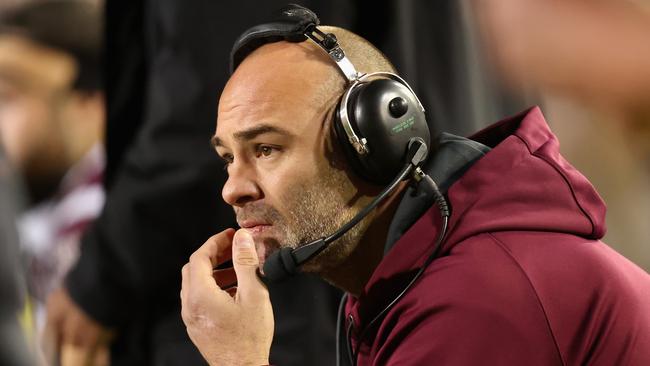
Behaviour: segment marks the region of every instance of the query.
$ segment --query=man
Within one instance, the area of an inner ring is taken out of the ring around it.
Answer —
[[[621,364],[640,365],[650,363],[650,276],[597,240],[605,233],[604,205],[589,182],[559,156],[558,144],[536,108],[479,132],[470,140],[445,134],[432,134],[431,156],[421,167],[446,194],[451,212],[448,229],[440,247],[436,244],[446,231],[435,203],[442,201],[424,187],[403,183],[352,229],[302,266],[302,270],[315,273],[348,292],[342,335],[347,341],[349,364],[370,365],[476,364],[603,365]],[[341,121],[333,116],[346,85],[344,74],[319,46],[311,42],[292,43],[276,39],[240,45],[256,31],[251,30],[238,41],[234,54],[246,49],[220,98],[216,133],[213,139],[218,154],[227,162],[229,178],[222,192],[224,200],[234,207],[241,230],[229,229],[210,238],[192,257],[183,269],[182,314],[190,337],[210,364],[268,365],[273,332],[273,315],[268,293],[256,273],[272,251],[294,247],[333,234],[371,203],[383,188],[360,176],[344,153],[348,141],[332,125]],[[320,27],[320,32],[333,32],[348,59],[360,73],[393,71],[388,61],[370,44],[343,29]],[[235,271],[212,269],[232,257]],[[315,31],[298,18],[306,37]],[[367,140],[372,152],[387,148]],[[225,288],[236,275],[238,288]]]
[[[80,237],[84,229],[99,213],[104,197],[101,181],[103,169],[103,149],[100,144],[104,126],[104,110],[100,71],[101,27],[101,12],[96,4],[82,0],[53,0],[25,3],[5,11],[0,20],[0,139],[10,161],[21,174],[29,197],[29,209],[19,218],[18,225],[22,249],[27,255],[29,291],[36,303],[37,328],[42,332],[44,325],[44,305],[49,294],[61,284],[63,277],[77,257]],[[63,301],[65,308],[73,306],[64,290],[58,290],[52,296],[50,302]],[[79,310],[79,317],[99,331],[99,325]],[[47,315],[56,321],[58,313],[52,311]]]

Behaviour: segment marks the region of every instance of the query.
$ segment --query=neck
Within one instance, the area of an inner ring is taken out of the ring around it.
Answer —
[[[360,237],[356,242],[358,243],[342,263],[334,268],[323,272],[319,275],[335,286],[346,291],[355,296],[359,296],[382,259],[384,254],[384,248],[390,225],[405,187],[405,182],[380,205],[376,208],[374,213],[365,218],[370,221],[366,228],[359,233]]]

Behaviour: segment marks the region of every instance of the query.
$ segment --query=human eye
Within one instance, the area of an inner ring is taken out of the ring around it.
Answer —
[[[269,157],[273,154],[281,150],[278,146],[277,146],[265,144],[258,144],[256,147],[256,156],[259,157]]]
[[[226,171],[229,166],[229,165],[233,163],[234,159],[233,155],[229,153],[226,153],[222,155],[220,154],[218,155],[220,159],[224,164],[224,168]]]

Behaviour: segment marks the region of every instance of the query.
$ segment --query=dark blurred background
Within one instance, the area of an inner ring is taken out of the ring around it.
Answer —
[[[201,364],[202,360],[187,337],[179,313],[180,267],[210,235],[237,224],[219,195],[225,174],[209,143],[215,124],[218,97],[227,79],[230,47],[237,36],[250,26],[271,20],[286,1],[114,0],[4,0],[0,5],[0,141],[7,154],[1,173],[22,183],[23,188],[2,187],[3,227],[11,228],[16,215],[18,235],[2,236],[2,258],[16,267],[15,276],[3,276],[12,295],[6,335],[22,329],[35,362],[64,364],[167,365]],[[560,142],[564,156],[593,182],[609,207],[607,243],[645,269],[650,271],[650,46],[650,8],[647,1],[497,0],[426,1],[422,0],[295,1],[316,11],[323,23],[347,28],[368,39],[384,52],[423,100],[432,128],[467,136],[495,121],[539,103]],[[333,365],[335,315],[340,292],[306,275],[271,289],[277,325],[271,362],[284,365]],[[20,346],[10,343],[0,353],[12,352]],[[51,341],[68,339],[61,350]],[[5,196],[19,203],[10,206]]]

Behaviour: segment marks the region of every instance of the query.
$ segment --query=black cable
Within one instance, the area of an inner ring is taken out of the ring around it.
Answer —
[[[353,355],[352,349],[351,338],[354,322],[353,324],[353,320],[350,316],[347,332],[346,341],[347,350],[347,354],[349,358],[350,365],[356,366],[357,354],[355,351]],[[358,344],[357,349],[358,349],[360,344]]]
[[[336,240],[339,238],[358,223],[361,220],[366,216],[394,190],[398,184],[410,174],[414,166],[409,163],[391,183],[391,184],[384,189],[372,202],[361,211],[349,222],[324,240],[328,243]]]
[[[437,185],[428,175],[425,175],[421,178],[428,183],[431,187],[435,196],[434,200],[440,212],[442,220],[441,229],[432,252],[411,280],[397,296],[377,315],[372,319],[360,334],[358,343],[360,344],[368,333],[368,332],[375,324],[379,320],[396,304],[422,275],[430,263],[435,259],[436,259],[442,247],[442,243],[446,235],[450,211],[444,195],[440,191]],[[353,365],[356,365],[358,355],[359,345],[353,355]]]
[[[348,222],[328,237],[319,239],[290,251],[283,252],[284,248],[280,250],[278,256],[282,257],[283,253],[287,257],[286,261],[283,265],[285,272],[294,273],[297,267],[306,261],[314,257],[324,250],[330,244],[342,236],[365,217],[389,195],[396,189],[401,181],[408,179],[410,174],[426,159],[427,153],[427,146],[421,138],[413,138],[409,143],[406,164],[399,173],[388,186],[381,191],[378,196],[374,198],[369,205],[365,207]],[[282,278],[283,274],[282,272],[265,270],[265,273],[274,273]],[[264,267],[270,263],[278,263],[271,255]],[[292,263],[293,260],[293,267],[287,270],[286,262]]]
[[[342,319],[344,312],[345,305],[347,301],[348,294],[346,292],[342,297],[340,301],[337,313],[336,341],[336,366],[342,366],[341,360],[342,356],[341,349],[341,342],[342,324],[344,323],[344,319]]]

